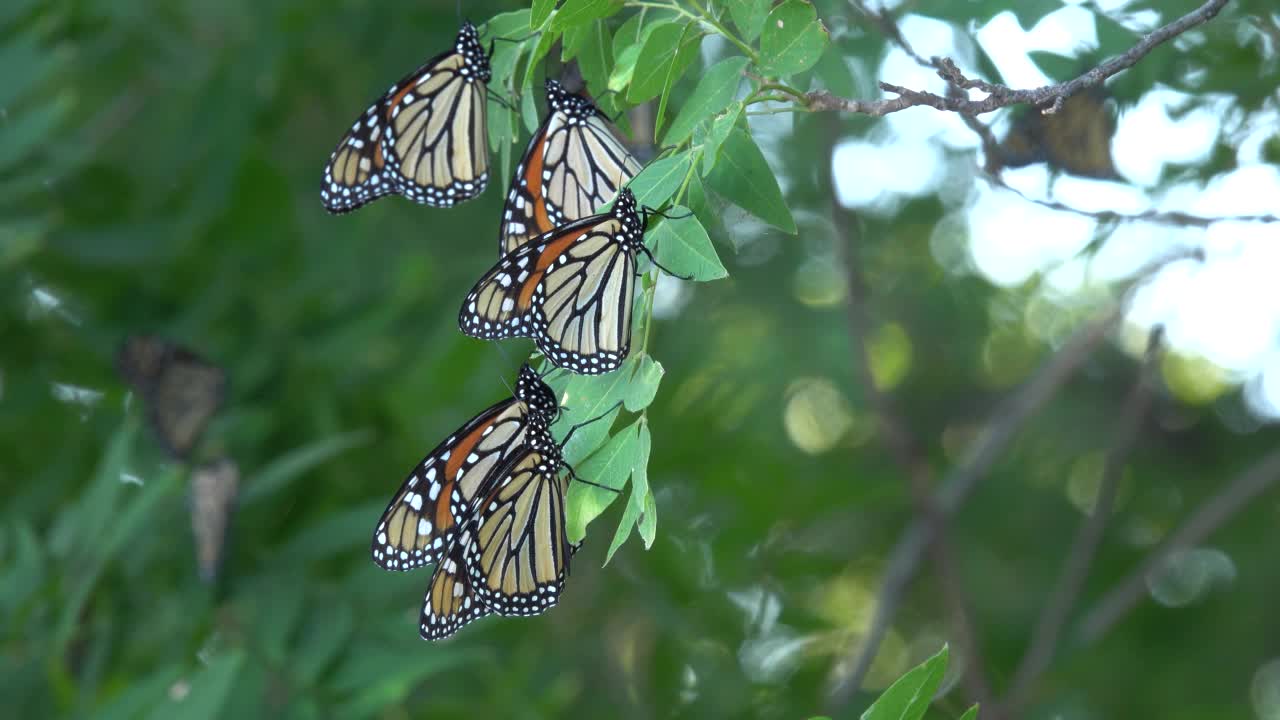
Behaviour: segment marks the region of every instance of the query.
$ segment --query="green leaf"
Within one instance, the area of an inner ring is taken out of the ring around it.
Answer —
[[[234,650],[216,657],[198,674],[192,679],[189,693],[175,706],[159,707],[152,717],[167,717],[180,716],[188,720],[214,720],[222,715],[222,709],[235,687],[235,682],[245,661],[245,656],[241,650]]]
[[[656,529],[657,517],[656,502],[651,489],[645,497],[643,514],[639,523],[638,530],[644,543],[646,550],[651,548],[656,537]]]
[[[11,165],[23,159],[27,154],[35,149],[46,145],[51,134],[55,132],[74,105],[69,95],[60,95],[52,101],[0,119],[0,132],[5,138],[4,143],[0,143],[0,170],[6,169]]]
[[[734,128],[722,146],[720,157],[713,170],[706,178],[707,185],[747,211],[781,230],[792,234],[796,233],[796,225],[787,207],[775,178],[763,154],[748,133],[739,128]]]
[[[712,66],[704,73],[693,94],[681,109],[663,138],[663,142],[668,145],[679,144],[689,137],[696,125],[727,108],[733,101],[742,78],[742,74],[750,61],[745,57],[732,57],[721,61]]]
[[[596,453],[576,468],[577,474],[585,480],[605,487],[571,482],[567,504],[567,532],[570,542],[579,542],[585,535],[586,526],[597,517],[617,498],[620,493],[605,489],[622,490],[635,465],[639,448],[638,435],[633,424],[611,437]]]
[[[702,171],[704,175],[709,174],[718,160],[720,150],[723,144],[735,126],[745,107],[743,101],[736,101],[729,106],[727,110],[712,119],[702,144]]]
[[[606,23],[590,23],[566,32],[564,36],[564,51],[562,59],[567,60],[576,58],[585,83],[597,93],[602,92],[608,87],[610,61],[612,57],[611,41]]]
[[[695,213],[704,227],[711,234],[724,235],[718,207],[713,205],[711,200],[708,196],[702,180],[698,174],[694,173],[687,189],[685,198],[689,206]]]
[[[538,41],[530,55],[526,65],[526,69],[522,84],[522,88],[526,90],[533,86],[533,78],[538,67],[556,41],[559,39],[560,33],[552,30],[545,30],[539,36]]]
[[[959,720],[978,720],[978,712],[979,708],[978,704],[974,704],[961,716]]]
[[[685,30],[681,37],[676,54],[669,68],[660,93],[660,98],[655,117],[655,136],[662,127],[671,90],[698,54],[703,34],[694,23],[685,26]]]
[[[635,369],[628,383],[623,400],[625,408],[630,412],[638,412],[649,406],[655,397],[659,385],[665,372],[661,364],[646,352],[642,352],[635,358]]]
[[[557,0],[533,0],[532,7],[529,18],[529,30],[537,30],[543,26],[551,15]]]
[[[614,92],[620,92],[631,83],[636,63],[640,55],[641,46],[637,45],[631,45],[623,50],[619,55],[607,82],[607,89]]]
[[[246,507],[281,490],[313,469],[348,450],[369,443],[373,437],[373,432],[366,430],[360,430],[328,437],[287,452],[268,464],[246,480],[238,502],[240,506]]]
[[[486,37],[512,39],[524,36],[532,29],[531,12],[528,8],[499,14],[490,19],[484,26],[482,34]]]
[[[920,720],[927,710],[941,682],[947,666],[948,658],[948,648],[944,645],[939,652],[895,681],[861,716],[861,720]]]
[[[566,0],[559,10],[555,15],[551,24],[552,30],[562,30],[583,25],[614,14],[622,8],[622,3],[617,0]]]
[[[512,113],[506,108],[491,102],[487,119],[488,133],[488,138],[491,149],[496,152],[500,152],[504,147],[510,144],[516,135],[514,131]]]
[[[838,44],[831,44],[821,56],[815,68],[815,72],[827,90],[838,96],[845,97],[853,97],[860,94],[853,74],[846,61],[844,53]]]
[[[536,132],[540,124],[535,94],[530,89],[526,88],[521,97],[521,116],[527,129],[531,133]]]
[[[627,101],[635,105],[656,97],[663,89],[679,49],[685,31],[686,23],[664,23],[651,32],[643,44],[638,56],[643,59],[643,63],[637,63],[630,85],[627,89]]]
[[[726,277],[728,273],[722,264],[705,229],[686,207],[674,206],[670,209],[673,215],[687,214],[688,217],[662,220],[656,227],[646,233],[646,239],[658,262],[675,274],[701,281],[708,281]]]
[[[647,477],[647,466],[650,454],[651,439],[646,422],[641,418],[631,427],[637,427],[636,452],[632,474],[631,494],[623,515],[607,553],[604,565],[608,564],[616,550],[620,548],[636,525],[644,510],[644,499],[649,493]]]
[[[760,45],[761,70],[767,75],[786,76],[805,71],[815,65],[829,43],[829,33],[817,17],[816,10],[808,0],[788,0],[770,11],[765,23]]]
[[[601,375],[572,375],[557,391],[559,400],[565,407],[556,427],[558,437],[563,443],[563,434],[575,425],[592,421],[576,430],[563,449],[565,460],[571,464],[576,464],[592,453],[604,442],[620,408],[614,407],[627,391],[627,379],[633,372],[626,366],[634,361],[630,357],[618,371]]]
[[[744,40],[750,42],[759,36],[767,13],[773,0],[728,0],[727,5],[734,23],[740,31]]]
[[[676,193],[691,170],[693,158],[687,151],[650,162],[628,185],[640,205],[653,208],[658,208]]]

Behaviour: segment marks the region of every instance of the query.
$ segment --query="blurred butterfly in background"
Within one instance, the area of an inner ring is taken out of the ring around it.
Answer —
[[[238,494],[239,484],[239,467],[233,460],[223,457],[197,467],[191,474],[191,522],[200,577],[207,583],[213,583],[224,560],[227,537]]]
[[[550,364],[582,374],[603,374],[617,369],[629,354],[637,254],[644,254],[654,265],[673,275],[658,263],[643,242],[648,210],[641,211],[630,189],[622,189],[611,210],[573,222],[539,236],[505,256],[478,281],[465,299],[459,315],[459,326],[466,335],[484,339],[531,337]]]
[[[614,198],[620,188],[640,171],[640,164],[620,141],[603,113],[586,97],[568,92],[558,81],[548,79],[546,83],[547,115],[533,136],[514,174],[504,207],[499,238],[500,257],[517,249],[532,239],[567,223],[585,218]]]
[[[444,208],[479,196],[488,182],[487,107],[487,84],[491,78],[490,53],[480,43],[477,29],[469,22],[463,23],[452,49],[434,57],[396,83],[359,117],[334,150],[325,169],[320,195],[327,210],[336,214],[346,213],[394,192],[418,203]]]
[[[1093,87],[1070,96],[1056,113],[1046,115],[1039,108],[1029,108],[1014,120],[1009,132],[999,145],[999,157],[988,158],[987,170],[994,173],[1006,167],[1016,168],[1045,161],[1051,168],[1078,176],[1102,179],[1119,179],[1112,157],[1111,142],[1116,131],[1116,118],[1108,104],[1109,96],[1105,88]]]
[[[150,424],[161,444],[176,460],[188,460],[193,449],[211,419],[221,406],[226,391],[226,374],[224,370],[208,362],[188,349],[154,336],[130,336],[117,354],[117,368],[122,376],[140,396]]]

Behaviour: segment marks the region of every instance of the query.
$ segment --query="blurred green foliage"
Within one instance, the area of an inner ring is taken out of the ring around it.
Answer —
[[[647,416],[622,428],[649,457],[647,472],[591,527],[561,606],[540,619],[481,621],[444,645],[420,642],[414,627],[428,573],[386,574],[367,561],[368,532],[407,469],[445,434],[501,394],[512,363],[489,345],[460,336],[454,322],[457,303],[491,258],[501,191],[445,213],[387,199],[348,217],[327,217],[317,197],[321,165],[350,120],[393,79],[451,41],[458,25],[453,3],[96,0],[51,4],[9,0],[0,18],[0,493],[0,695],[29,717],[804,717],[822,711],[827,689],[866,628],[886,552],[912,514],[900,473],[880,445],[852,365],[840,273],[831,274],[827,117],[797,116],[775,154],[758,151],[741,104],[697,80],[724,51],[662,9],[624,10],[605,22],[569,28],[563,44],[606,107],[656,98],[657,128],[692,143],[650,180],[654,204],[676,196],[706,227],[731,278],[686,287],[652,322],[649,350],[628,373],[665,380],[654,398],[615,395]],[[1051,351],[1028,328],[1036,287],[1001,291],[975,276],[948,274],[931,255],[943,204],[928,197],[907,203],[893,216],[861,216],[855,252],[870,282],[875,376],[892,390],[937,467],[950,466],[977,433],[985,413]],[[1247,717],[1253,672],[1275,655],[1274,498],[1212,538],[1238,570],[1232,582],[1181,608],[1146,605],[1097,644],[1067,647],[1033,695],[1033,717]],[[1095,479],[1135,370],[1131,358],[1107,348],[1024,431],[950,529],[994,683],[1007,683],[1081,516],[1072,494]],[[199,582],[188,519],[186,469],[169,464],[145,430],[110,362],[119,341],[130,332],[163,333],[227,367],[230,399],[206,440],[240,464],[243,490],[219,584]],[[1118,514],[1083,595],[1086,604],[1131,569],[1166,531],[1275,440],[1250,419],[1237,394],[1216,391],[1190,404],[1162,394],[1133,454]],[[1108,88],[1122,106],[1159,82],[1193,93],[1231,92],[1246,109],[1275,98],[1275,49],[1240,29],[1268,23],[1264,1],[1247,0],[1201,30],[1203,40],[1139,65]],[[851,95],[870,82],[850,69],[883,56],[887,42],[836,0],[816,3],[818,18],[841,27],[819,58],[800,52],[763,22],[771,14],[806,15],[806,2],[698,2],[799,80]],[[851,717],[901,673],[932,656],[949,635],[936,588],[926,572],[899,617]],[[1060,2],[918,0],[909,9],[966,28],[1009,9],[1028,27]],[[526,88],[559,56],[546,33],[494,56]],[[538,113],[535,92],[522,94],[520,119],[496,112],[493,138],[521,136],[499,156],[506,169]],[[932,681],[944,694],[927,717],[956,718],[966,711],[953,672]],[[1134,34],[1100,14],[1101,55],[1127,49]],[[519,3],[471,2],[465,11],[479,22]],[[1168,19],[1198,2],[1133,2]],[[710,119],[689,129],[681,110],[703,100]],[[682,266],[711,278],[721,272],[693,251]],[[615,500],[575,484],[574,507]],[[838,118],[842,133],[867,133],[878,120]],[[552,17],[553,2],[533,2],[532,26]],[[620,543],[611,530],[635,526],[645,542]],[[583,2],[580,11],[599,18],[620,4]],[[757,208],[762,223],[728,203]]]

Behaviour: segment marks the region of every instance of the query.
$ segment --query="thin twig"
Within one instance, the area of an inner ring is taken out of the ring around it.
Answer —
[[[1253,500],[1280,480],[1280,449],[1265,456],[1232,480],[1218,493],[1200,507],[1195,514],[1169,536],[1128,576],[1107,593],[1085,616],[1078,625],[1077,635],[1080,642],[1087,645],[1099,639],[1144,599],[1147,593],[1147,580],[1154,573],[1159,571],[1172,554],[1203,541],[1240,511],[1250,506]]]
[[[985,171],[982,176],[992,185],[1013,193],[1022,199],[1050,209],[1090,218],[1100,223],[1139,222],[1148,222],[1188,227],[1206,228],[1217,223],[1226,222],[1247,222],[1270,223],[1280,222],[1280,215],[1269,214],[1210,217],[1194,215],[1177,211],[1162,211],[1152,210],[1130,214],[1111,211],[1088,211],[1066,205],[1058,201],[1033,198],[1019,190],[1008,185],[1001,177]]]
[[[853,361],[858,381],[876,419],[884,443],[906,479],[915,517],[931,528],[930,554],[950,616],[957,653],[964,661],[964,683],[976,701],[986,706],[992,697],[978,640],[971,617],[958,564],[946,540],[946,518],[935,506],[933,495],[933,473],[916,437],[889,394],[880,389],[872,372],[867,340],[871,330],[871,320],[867,309],[870,294],[856,254],[858,241],[856,218],[847,217],[839,202],[832,183],[829,198],[832,222],[835,229],[834,248],[837,261],[845,270],[848,282],[846,313],[848,332],[854,356]],[[827,122],[831,148],[839,140],[839,128],[832,116]]]
[[[1140,431],[1152,400],[1155,373],[1164,329],[1157,325],[1151,332],[1144,360],[1117,423],[1113,442],[1106,458],[1101,482],[1093,509],[1080,526],[1060,575],[1044,606],[1026,651],[998,708],[991,708],[991,719],[1001,718],[1020,709],[1031,686],[1047,668],[1057,648],[1058,638],[1075,604],[1104,535],[1107,523],[1112,513],[1126,462]]]
[[[975,116],[1018,104],[1029,104],[1042,108],[1047,115],[1056,112],[1068,97],[1088,88],[1100,85],[1108,78],[1133,66],[1158,46],[1214,18],[1227,4],[1229,0],[1210,0],[1198,9],[1148,34],[1129,50],[1066,82],[1029,89],[1014,89],[1007,86],[965,76],[949,57],[933,57],[929,62],[948,83],[965,90],[976,89],[988,94],[982,100],[971,100],[964,96],[943,97],[933,93],[915,90],[884,82],[879,83],[880,89],[898,96],[890,99],[862,100],[841,98],[826,91],[806,92],[804,105],[811,111],[839,111],[881,116],[913,107],[924,106],[964,115]]]
[[[980,481],[1025,424],[1087,360],[1120,320],[1127,305],[1123,300],[1076,331],[1030,380],[992,413],[983,434],[972,451],[945,477],[936,495],[935,507],[944,517],[954,514],[970,496]],[[932,538],[932,527],[917,518],[903,533],[889,557],[870,627],[847,680],[832,691],[829,702],[834,711],[843,708],[860,686],[887,632],[904,594]],[[1186,259],[1204,260],[1203,251],[1193,249],[1174,252],[1147,265],[1135,275],[1135,285],[1146,280],[1170,263]]]

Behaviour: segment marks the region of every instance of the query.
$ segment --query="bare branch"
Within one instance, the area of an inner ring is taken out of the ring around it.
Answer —
[[[1205,228],[1219,222],[1248,222],[1271,223],[1280,222],[1280,216],[1272,214],[1210,217],[1200,216],[1182,212],[1149,210],[1141,213],[1128,214],[1111,211],[1087,211],[1066,205],[1058,201],[1033,198],[1010,186],[1000,177],[987,171],[984,176],[987,181],[994,185],[1017,195],[1024,200],[1055,210],[1090,218],[1100,223],[1139,222],[1148,222],[1180,226]],[[972,122],[984,128],[979,122],[966,116],[966,123]]]
[[[1106,458],[1102,478],[1094,506],[1088,518],[1082,522],[1057,582],[1048,597],[1024,656],[1017,669],[999,708],[992,708],[994,719],[1019,710],[1030,687],[1046,669],[1056,650],[1059,636],[1082,588],[1102,539],[1115,502],[1126,461],[1147,414],[1152,398],[1155,373],[1163,332],[1158,325],[1151,333],[1144,361],[1118,421],[1112,446]]]
[[[879,388],[871,369],[871,361],[866,340],[871,331],[871,320],[867,310],[869,293],[856,253],[858,234],[856,220],[842,210],[833,185],[830,189],[831,217],[835,231],[834,250],[838,262],[846,271],[848,286],[846,313],[848,332],[854,355],[853,362],[858,381],[876,419],[884,443],[905,477],[916,518],[931,528],[930,554],[951,618],[957,654],[964,659],[964,681],[976,701],[985,705],[990,703],[991,693],[957,562],[946,541],[946,518],[935,506],[933,495],[933,472],[920,447],[920,443],[890,396]],[[839,138],[839,129],[832,118],[827,126],[832,148]]]
[[[1014,89],[1003,85],[966,77],[949,57],[933,57],[929,62],[948,83],[963,90],[976,89],[987,93],[987,98],[972,100],[962,96],[944,97],[929,92],[914,90],[884,82],[878,83],[881,89],[899,97],[872,101],[840,98],[826,91],[807,92],[801,104],[811,111],[839,111],[881,116],[911,107],[923,106],[970,116],[975,116],[1018,104],[1029,104],[1043,108],[1046,114],[1057,112],[1068,97],[1088,88],[1100,85],[1108,78],[1133,66],[1158,46],[1179,35],[1214,18],[1227,4],[1229,0],[1210,0],[1198,9],[1148,34],[1129,50],[1066,82],[1029,89]],[[893,24],[881,16],[865,11],[878,20],[882,30]],[[908,46],[899,34],[888,35],[907,50]],[[911,56],[919,58],[911,49]]]
[[[1026,423],[1088,359],[1119,321],[1127,304],[1118,301],[1113,307],[1076,331],[1027,383],[991,414],[986,431],[966,458],[947,475],[935,495],[935,508],[945,517],[952,515],[961,507],[1016,434]],[[829,702],[834,710],[847,704],[860,685],[874,659],[912,578],[928,546],[933,540],[933,527],[917,517],[903,532],[889,557],[870,628],[846,681],[832,691]],[[1135,275],[1135,284],[1144,281],[1169,263],[1185,259],[1204,259],[1202,250],[1194,249],[1175,252],[1150,263]]]
[[[1265,456],[1231,481],[1217,494],[1199,508],[1195,514],[1169,536],[1128,576],[1102,598],[1078,624],[1078,636],[1081,643],[1088,644],[1098,640],[1144,599],[1147,593],[1146,582],[1148,577],[1155,572],[1176,552],[1200,543],[1239,512],[1249,506],[1253,500],[1280,480],[1280,449]]]

